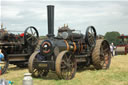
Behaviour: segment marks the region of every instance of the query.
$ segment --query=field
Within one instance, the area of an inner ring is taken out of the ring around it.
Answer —
[[[71,80],[59,80],[55,74],[53,73],[49,73],[49,75],[45,78],[41,79],[35,78],[33,78],[34,85],[128,85],[128,55],[126,56],[116,56],[112,58],[110,69],[106,70],[100,70],[98,71],[90,68],[82,70],[77,72],[75,78]],[[14,82],[14,85],[22,85],[22,81],[24,73],[28,72],[27,68],[25,69],[19,69],[19,68],[12,65],[10,65],[10,66],[7,73],[1,76],[0,75],[0,79],[3,78],[7,79],[5,80],[10,80]]]

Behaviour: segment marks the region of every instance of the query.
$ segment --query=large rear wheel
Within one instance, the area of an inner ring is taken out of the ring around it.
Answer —
[[[109,43],[105,40],[99,39],[101,40],[97,40],[96,43],[96,45],[93,51],[92,56],[92,60],[93,64],[96,69],[108,69],[110,65],[111,61],[111,55]]]
[[[75,75],[77,67],[77,65],[74,55],[70,52],[66,51],[62,51],[57,57],[56,62],[56,72],[59,78],[62,79],[68,80],[72,79]]]

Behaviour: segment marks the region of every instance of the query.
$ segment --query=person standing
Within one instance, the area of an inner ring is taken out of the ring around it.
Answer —
[[[114,52],[115,52],[114,48],[115,50],[115,47],[113,43],[111,43],[110,48],[112,56],[116,55],[115,54]]]

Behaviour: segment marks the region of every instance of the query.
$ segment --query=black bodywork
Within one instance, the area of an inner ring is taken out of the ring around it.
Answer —
[[[48,9],[48,36],[47,34],[48,39],[47,40],[43,40],[40,46],[40,56],[36,57],[41,61],[39,62],[41,63],[37,62],[36,63],[37,68],[40,68],[38,67],[39,65],[37,64],[43,63],[48,64],[46,68],[53,70],[55,70],[55,63],[57,55],[62,51],[66,50],[74,52],[74,55],[76,55],[76,57],[81,58],[79,57],[84,57],[84,60],[89,57],[91,56],[91,52],[93,49],[96,42],[95,43],[96,39],[96,31],[94,27],[93,26],[89,26],[86,31],[85,34],[87,35],[84,35],[80,33],[78,34],[79,33],[74,33],[75,30],[73,28],[73,30],[64,25],[65,26],[61,28],[58,30],[58,34],[55,38],[54,33],[54,6],[49,6],[47,7]],[[89,29],[91,29],[93,33],[94,32],[93,36],[94,36],[92,40],[92,42],[91,44],[87,38],[89,37],[88,31],[89,33]],[[67,38],[65,39],[62,37],[64,36],[63,33],[67,33]],[[92,63],[90,62],[86,61],[89,63]],[[76,48],[73,47],[77,46],[76,47]]]
[[[97,50],[96,46],[97,42],[96,35],[96,31],[94,27],[92,26],[87,27],[85,34],[80,33],[76,33],[74,29],[73,30],[68,27],[69,26],[64,25],[64,27],[59,28],[58,33],[58,34],[55,38],[54,33],[54,7],[53,5],[49,5],[48,7],[47,5],[48,13],[48,33],[47,37],[49,37],[45,40],[43,40],[40,46],[40,50],[39,51],[32,54],[29,60],[29,72],[33,74],[31,75],[34,77],[39,77],[46,76],[49,71],[49,70],[56,71],[57,74],[59,78],[64,79],[72,79],[75,75],[77,68],[82,68],[86,66],[89,66],[94,63],[92,61],[96,59],[92,59],[92,54],[96,54],[94,53],[93,52],[95,47]],[[106,40],[105,42],[104,40],[103,43],[101,39],[100,44],[102,44],[106,43],[107,49],[108,47],[107,52],[110,60],[110,52],[109,45]],[[70,72],[65,78],[65,75],[63,71],[64,69],[66,72]],[[101,65],[98,66],[99,63],[94,66],[100,67]],[[98,59],[100,54],[98,54]],[[98,49],[99,51],[97,52],[100,52],[99,48]],[[70,59],[65,59],[65,58],[69,58]],[[97,46],[99,46],[98,44]]]

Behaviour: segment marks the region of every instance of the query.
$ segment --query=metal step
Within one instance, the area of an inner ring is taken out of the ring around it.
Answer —
[[[76,58],[83,58],[87,57],[87,55],[75,55]]]
[[[76,63],[81,62],[86,62],[86,59],[84,58],[79,58],[75,60],[78,62]]]
[[[8,57],[22,57],[31,56],[29,54],[8,54]]]
[[[19,61],[27,61],[29,59],[25,58],[31,56],[28,54],[8,54],[8,58],[10,62]]]

